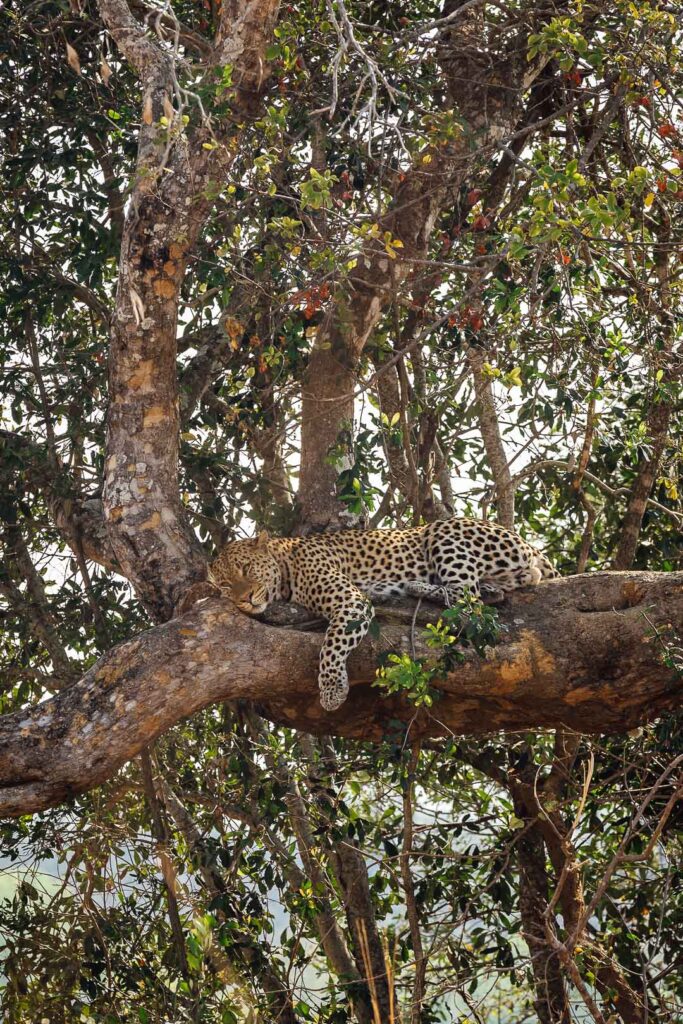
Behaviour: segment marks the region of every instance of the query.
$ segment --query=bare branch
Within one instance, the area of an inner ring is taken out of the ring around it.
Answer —
[[[141,79],[146,83],[152,78],[170,77],[172,70],[172,57],[163,51],[159,45],[148,36],[140,22],[135,19],[125,0],[100,0],[99,6],[103,21],[124,57],[137,72]]]

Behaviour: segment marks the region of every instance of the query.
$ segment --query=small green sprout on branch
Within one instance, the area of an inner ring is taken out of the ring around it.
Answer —
[[[482,603],[481,598],[467,590],[462,598],[444,610],[436,623],[427,625],[425,629],[425,642],[430,649],[441,652],[438,657],[413,658],[407,653],[392,653],[386,656],[378,671],[374,685],[384,690],[388,694],[401,693],[417,707],[430,707],[438,697],[438,691],[431,686],[434,682],[466,660],[467,652],[473,651],[482,658],[487,649],[497,644],[500,638],[501,628],[496,610]]]
[[[659,649],[659,657],[661,662],[673,672],[675,678],[683,678],[683,639],[671,624],[659,627],[646,616],[645,617],[651,627],[652,631],[648,641],[657,645]]]

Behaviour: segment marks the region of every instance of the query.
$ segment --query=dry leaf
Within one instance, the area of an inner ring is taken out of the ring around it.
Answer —
[[[108,85],[110,77],[112,76],[112,70],[105,59],[103,58],[100,65],[100,74],[103,81],[105,85]]]
[[[67,41],[66,43],[66,53],[69,66],[79,75],[81,74],[80,60],[76,51]]]
[[[148,93],[144,98],[142,114],[142,120],[145,124],[149,125],[153,123],[153,110],[151,97]]]
[[[167,95],[164,94],[162,103],[164,114],[170,123],[173,121],[175,114],[174,108]]]

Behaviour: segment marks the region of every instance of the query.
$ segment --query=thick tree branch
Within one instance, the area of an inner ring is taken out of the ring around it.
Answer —
[[[245,698],[260,704],[269,718],[307,731],[377,741],[396,733],[396,722],[403,722],[411,737],[567,726],[583,733],[628,730],[680,704],[683,682],[661,659],[665,630],[683,633],[683,573],[613,573],[571,577],[513,594],[501,611],[505,640],[482,660],[473,655],[442,681],[441,698],[430,712],[419,712],[403,698],[386,698],[372,686],[379,652],[409,645],[407,620],[386,624],[379,641],[365,642],[349,661],[353,692],[341,711],[326,714],[319,705],[316,679],[320,639],[316,634],[277,629],[241,615],[225,600],[215,599],[108,652],[76,685],[35,707],[0,719],[0,813],[15,815],[43,809],[103,782],[151,741],[181,719],[218,700]]]

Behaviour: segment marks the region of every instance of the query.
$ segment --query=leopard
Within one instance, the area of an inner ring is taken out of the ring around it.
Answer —
[[[240,609],[251,616],[261,615],[274,600],[297,602],[328,623],[320,653],[318,678],[321,706],[330,713],[341,708],[349,692],[347,658],[367,634],[374,616],[374,604],[400,597],[422,598],[448,606],[462,598],[466,591],[479,596],[483,588],[492,588],[502,599],[510,591],[558,576],[548,557],[517,534],[490,521],[456,517],[401,529],[348,530],[296,537],[274,537],[262,530],[255,538],[228,542],[210,567],[209,580]]]

